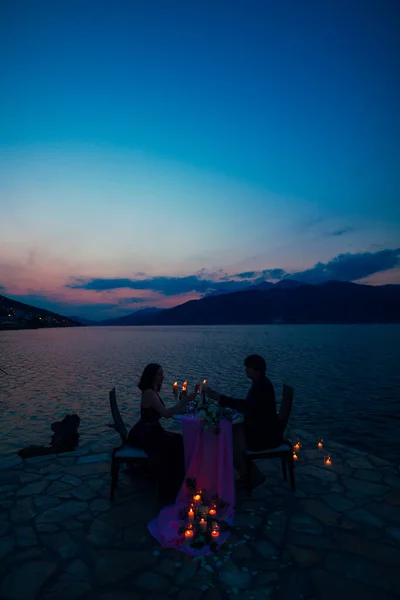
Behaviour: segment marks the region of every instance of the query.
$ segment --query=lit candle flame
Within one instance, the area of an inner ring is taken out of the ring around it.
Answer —
[[[293,452],[293,460],[296,461],[298,460],[298,456],[297,456],[296,452]]]
[[[300,442],[298,441],[297,441],[294,446],[294,449],[296,452],[300,450],[301,446]]]
[[[331,466],[332,464],[331,458],[332,457],[329,456],[325,457],[324,462],[326,466]]]
[[[185,537],[187,538],[191,538],[194,536],[194,532],[193,529],[186,529],[185,532]]]
[[[211,536],[214,538],[218,538],[219,536],[219,532],[218,530],[214,530],[211,532]]]
[[[322,449],[323,447],[323,440],[321,440],[323,439],[319,440],[317,445],[318,449]]]
[[[199,503],[201,500],[201,495],[202,494],[198,493],[193,496],[193,499],[195,503]]]
[[[213,516],[216,515],[216,510],[215,508],[211,508],[209,511],[209,515]]]

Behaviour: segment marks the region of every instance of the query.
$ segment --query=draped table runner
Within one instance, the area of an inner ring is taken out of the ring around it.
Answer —
[[[157,517],[149,523],[148,528],[153,537],[165,548],[176,548],[191,556],[198,556],[210,553],[209,545],[200,549],[192,548],[179,531],[184,523],[181,517],[181,512],[189,503],[193,495],[186,485],[186,478],[195,478],[197,487],[206,492],[208,497],[217,496],[227,504],[217,516],[219,520],[223,520],[230,524],[233,523],[235,503],[235,492],[233,462],[232,433],[232,423],[224,418],[220,422],[220,432],[216,433],[211,429],[204,428],[204,423],[193,415],[180,415],[179,419],[182,425],[184,443],[186,475],[174,505],[168,506],[161,510]],[[220,533],[217,543],[218,548],[227,539],[229,532]]]

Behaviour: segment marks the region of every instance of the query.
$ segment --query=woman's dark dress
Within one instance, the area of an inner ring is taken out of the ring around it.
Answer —
[[[160,413],[153,408],[149,408],[141,406],[141,417],[139,421],[131,430],[128,435],[127,443],[133,446],[144,450],[149,457],[150,462],[155,466],[158,477],[160,502],[164,505],[173,504],[183,481],[185,474],[184,451],[183,440],[182,435],[166,431],[159,422],[161,417]],[[164,403],[160,397],[161,402]]]

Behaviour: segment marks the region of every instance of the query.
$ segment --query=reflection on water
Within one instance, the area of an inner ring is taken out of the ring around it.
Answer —
[[[184,327],[141,327],[83,328],[0,332],[0,365],[9,375],[0,375],[0,456],[8,455],[29,444],[48,444],[51,435],[50,424],[73,411],[81,417],[81,442],[114,439],[106,427],[111,420],[107,392],[116,384],[118,401],[124,419],[130,427],[137,418],[140,395],[136,385],[142,369],[149,361],[158,361],[164,366],[165,380],[162,394],[167,403],[172,400],[172,383],[189,379],[189,389],[204,378],[220,391],[236,396],[244,395],[248,387],[243,368],[243,357],[255,351],[266,357],[269,375],[279,396],[283,381],[295,387],[295,400],[291,425],[314,431],[317,437],[350,444],[388,458],[397,454],[398,432],[400,413],[400,373],[398,367],[400,352],[400,325],[292,326],[269,326]]]

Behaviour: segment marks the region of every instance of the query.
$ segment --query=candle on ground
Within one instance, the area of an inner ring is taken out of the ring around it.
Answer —
[[[318,441],[317,445],[318,449],[322,449],[323,447],[323,441],[322,439]]]
[[[296,461],[298,460],[298,456],[297,456],[296,452],[293,452],[293,460]]]
[[[186,538],[192,538],[194,535],[194,530],[192,529],[186,529],[184,534]]]
[[[331,466],[332,464],[331,458],[332,457],[329,456],[325,457],[324,462],[326,466]]]
[[[294,443],[294,449],[296,452],[300,450],[301,446],[300,442],[299,441],[296,441],[295,445]]]

